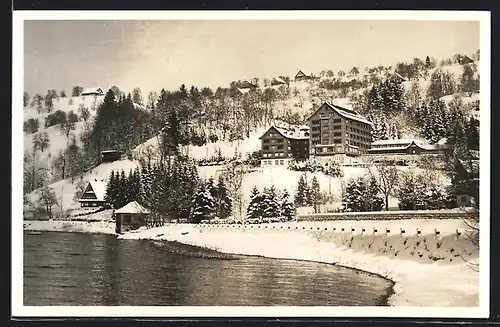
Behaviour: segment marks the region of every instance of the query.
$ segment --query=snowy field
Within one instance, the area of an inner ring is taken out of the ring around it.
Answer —
[[[390,299],[391,306],[422,306],[467,307],[478,306],[479,296],[479,274],[475,265],[478,261],[478,254],[464,237],[462,220],[413,220],[411,221],[385,221],[369,222],[365,221],[333,222],[309,222],[249,225],[204,226],[176,224],[123,235],[119,238],[134,239],[147,239],[177,241],[192,245],[203,246],[228,253],[313,261],[338,264],[375,273],[395,281],[395,293]],[[424,257],[410,255],[411,251],[405,248],[408,243],[420,246],[424,252],[423,242],[434,249],[428,250],[436,256],[453,248],[453,253],[461,252],[461,257],[456,257],[450,253],[438,262]],[[397,234],[388,238],[385,234],[373,235],[373,226],[399,231],[402,227],[409,233],[404,237]],[[371,232],[363,236],[359,233],[363,228]],[[440,230],[440,237],[434,237],[435,229]],[[394,251],[402,252],[400,256],[393,256]],[[463,235],[456,239],[457,230]],[[423,232],[418,237],[417,228]],[[357,231],[351,234],[351,227]],[[467,260],[473,264],[468,264],[463,260]],[[339,232],[343,227],[346,232]],[[338,232],[333,231],[334,226]]]

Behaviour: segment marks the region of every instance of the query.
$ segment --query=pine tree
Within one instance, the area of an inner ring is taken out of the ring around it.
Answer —
[[[379,189],[375,177],[371,175],[371,177],[366,184],[367,184],[363,197],[364,203],[363,207],[365,211],[381,211],[384,205],[384,200],[379,194]]]
[[[116,189],[118,173],[116,176],[114,170],[112,170],[107,184],[106,187],[105,201],[115,208],[116,208]]]
[[[247,218],[253,219],[256,218],[262,217],[264,213],[262,209],[263,207],[263,202],[264,198],[262,194],[261,194],[256,186],[254,186],[251,191],[250,200],[249,204],[247,208]]]
[[[284,189],[281,196],[281,216],[285,217],[288,220],[292,220],[295,215],[296,211],[294,204],[291,202],[289,193],[288,193],[287,189]]]
[[[206,187],[209,192],[214,199],[214,201],[217,197],[217,189],[214,183],[214,181],[213,177],[211,177],[207,180],[206,185]]]
[[[214,200],[211,195],[209,191],[204,184],[205,183],[200,183],[200,186],[194,197],[192,202],[192,206],[193,210],[190,217],[192,222],[196,223],[200,223],[202,220],[211,218],[213,214],[214,210]]]
[[[366,186],[364,180],[361,178],[350,180],[346,187],[345,191],[343,195],[343,204],[344,210],[358,212],[365,211],[365,205],[366,201],[365,201],[364,197],[366,190]]]
[[[225,219],[229,217],[231,213],[232,200],[229,194],[229,190],[224,182],[224,177],[221,175],[219,175],[218,182],[216,188],[217,197],[216,198],[216,208],[217,216],[222,219]]]
[[[311,183],[310,194],[310,203],[313,207],[316,214],[319,211],[319,207],[321,199],[321,195],[320,186],[316,176],[314,176]]]
[[[128,190],[127,192],[128,185],[128,181],[124,170],[122,169],[119,176],[117,183],[117,188],[116,201],[117,209],[118,209],[124,206],[129,202],[127,202]]]
[[[263,209],[264,213],[263,215],[268,218],[277,217],[281,216],[280,215],[280,205],[278,202],[276,191],[276,190],[273,184],[271,187],[267,188],[264,189],[263,196]]]
[[[305,174],[301,174],[300,179],[299,177],[298,185],[294,199],[295,205],[298,207],[302,207],[306,205],[307,205],[307,201],[308,195],[307,196],[308,190],[308,186],[306,182],[306,179]]]

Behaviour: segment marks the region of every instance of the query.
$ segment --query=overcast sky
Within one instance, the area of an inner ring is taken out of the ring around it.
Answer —
[[[346,70],[353,66],[393,65],[399,61],[409,61],[416,56],[424,59],[426,55],[442,59],[457,53],[472,54],[479,48],[479,22],[387,21],[319,21],[304,20],[300,21],[26,21],[24,27],[25,37],[24,44],[25,90],[31,95],[38,93],[45,94],[49,88],[70,92],[73,85],[88,87],[98,86],[106,89],[115,84],[128,93],[135,87],[141,87],[144,96],[149,91],[158,91],[162,88],[173,90],[182,84],[201,86],[226,86],[233,80],[281,75],[293,76],[300,69],[318,73],[323,69]]]

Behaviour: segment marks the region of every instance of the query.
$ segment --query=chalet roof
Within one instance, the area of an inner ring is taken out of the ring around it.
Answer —
[[[146,214],[151,212],[136,201],[132,201],[123,207],[115,211],[115,214],[129,214],[140,213],[144,213]]]
[[[378,140],[371,143],[373,145],[408,145],[414,142],[418,145],[421,145],[428,144],[428,141],[424,140],[416,139],[392,139],[388,140]]]
[[[302,125],[300,126],[283,123],[279,124],[275,124],[270,127],[260,138],[262,138],[269,130],[274,129],[280,134],[284,137],[290,139],[304,140],[309,139],[309,134],[308,136],[309,128],[308,126]]]
[[[381,140],[375,141],[371,143],[371,148],[367,151],[371,152],[393,150],[405,150],[409,148],[413,144],[425,150],[437,150],[447,148],[447,144],[429,144],[427,140],[411,139],[395,139],[391,140]]]
[[[277,78],[273,78],[271,82],[271,85],[283,84],[287,84],[286,83],[282,78],[278,77]]]
[[[299,70],[295,76],[296,77],[300,75],[301,74],[307,77],[314,77],[314,75],[310,72],[302,70]]]
[[[251,90],[248,88],[237,88],[237,89],[241,94],[245,94],[249,92]]]
[[[352,110],[342,107],[336,104],[332,104],[327,102],[325,102],[312,113],[306,120],[308,120],[319,110],[325,105],[329,107],[336,112],[341,116],[348,119],[354,120],[373,126],[373,123],[363,117],[356,112]]]
[[[82,91],[81,94],[81,95],[90,94],[102,94],[104,93],[101,88],[97,87],[93,87],[95,88],[88,88]]]
[[[104,201],[106,190],[107,183],[103,180],[102,179],[100,180],[94,179],[89,181],[89,185],[87,187],[90,185],[96,197],[97,198],[91,201]],[[83,200],[85,199],[80,199]]]
[[[243,80],[240,85],[240,89],[255,88],[259,86],[247,80]]]

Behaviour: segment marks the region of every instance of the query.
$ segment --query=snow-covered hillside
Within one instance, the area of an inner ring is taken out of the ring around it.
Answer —
[[[45,128],[45,119],[49,114],[44,107],[38,114],[38,110],[34,107],[29,106],[24,109],[24,122],[30,118],[39,120],[39,128],[37,133],[29,134],[24,133],[24,150],[31,153],[33,148],[33,136],[39,133],[48,132],[50,144],[48,149],[39,154],[45,160],[50,157],[54,158],[59,151],[66,149],[68,140],[60,131],[60,125],[57,125]],[[83,96],[79,97],[67,97],[54,100],[54,107],[51,111],[52,114],[59,109],[67,114],[72,111],[79,116],[79,108],[84,107],[88,109],[90,113],[89,119],[91,119],[95,116],[97,107],[102,101],[104,97],[102,96]],[[74,138],[79,142],[79,137],[78,137],[84,128],[85,124],[84,120],[81,120],[75,124],[75,130],[72,134],[77,137]]]
[[[74,209],[80,207],[79,202],[73,199],[76,191],[76,186],[80,178],[76,178],[72,184],[71,179],[63,179],[48,186],[54,190],[60,206],[62,201],[63,209],[64,210]],[[124,169],[126,173],[138,166],[140,162],[127,160],[121,160],[109,163],[103,163],[82,176],[81,179],[85,181],[89,181],[95,179],[100,180],[102,179],[107,180],[109,177],[112,170],[117,171]],[[28,194],[28,199],[33,203],[37,203],[38,197],[37,190]]]

